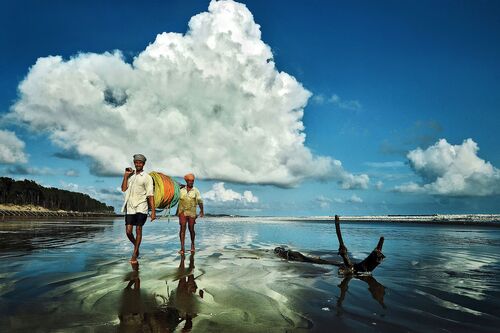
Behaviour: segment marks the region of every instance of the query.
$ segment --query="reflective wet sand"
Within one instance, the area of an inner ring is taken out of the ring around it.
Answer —
[[[334,260],[337,246],[334,223],[244,220],[200,220],[197,224],[197,254],[181,257],[178,253],[178,223],[164,219],[144,226],[144,236],[138,266],[128,263],[132,248],[125,235],[123,221],[9,222],[0,224],[0,327],[13,332],[78,331],[109,332],[328,332],[333,330],[341,332],[494,332],[499,325],[500,267],[497,256],[500,251],[500,229],[492,227],[373,224],[346,223],[342,225],[344,240],[353,258],[363,259],[375,246],[379,236],[385,236],[384,254],[388,257],[371,276],[345,278],[338,276],[336,267],[285,261],[276,257],[272,251],[275,246],[284,245],[310,255]]]

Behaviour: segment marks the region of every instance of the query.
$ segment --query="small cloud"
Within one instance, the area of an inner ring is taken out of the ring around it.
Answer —
[[[368,175],[364,174],[359,175],[347,174],[346,174],[343,179],[339,182],[343,190],[344,189],[367,189],[369,184],[369,179]]]
[[[359,110],[363,107],[362,106],[360,102],[356,100],[345,100],[341,99],[338,95],[334,94],[326,101],[329,103],[341,109],[343,109],[355,111]]]
[[[381,190],[383,187],[384,183],[382,181],[378,181],[375,185],[375,187],[377,190]]]
[[[330,206],[333,201],[332,199],[323,196],[319,196],[314,200],[319,204],[320,208],[327,209],[325,208],[330,208]]]
[[[65,175],[69,177],[78,177],[79,175],[79,171],[74,169],[68,169],[67,171],[66,169]]]
[[[407,155],[411,167],[417,175],[422,178],[422,185],[412,182],[395,187],[395,190],[401,192],[424,193],[446,196],[484,196],[500,194],[500,170],[477,156],[479,147],[473,140],[469,138],[460,145],[451,145],[445,139],[441,139],[432,146],[424,150],[420,148],[410,151]]]
[[[353,194],[348,200],[348,202],[355,203],[361,203],[364,201],[361,198]]]
[[[356,100],[344,100],[340,98],[337,94],[334,94],[328,98],[321,94],[317,94],[312,97],[312,102],[316,104],[321,105],[327,104],[332,105],[337,108],[346,110],[357,111],[362,109],[362,106],[360,102]]]
[[[0,130],[0,164],[7,164],[26,163],[28,160],[28,156],[24,153],[25,143],[18,138],[14,132],[6,130]]]
[[[325,98],[324,96],[320,94],[321,95],[315,95],[312,97],[312,101],[313,103],[321,105],[325,103]]]
[[[68,183],[62,182],[63,188],[63,189],[74,192],[81,192],[80,186],[78,184],[72,183]]]
[[[355,203],[362,203],[363,201],[361,198],[353,194],[351,197],[346,199],[342,198],[335,198],[332,200],[330,201],[332,202],[340,204]]]

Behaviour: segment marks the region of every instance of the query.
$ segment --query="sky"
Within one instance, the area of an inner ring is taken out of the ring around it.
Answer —
[[[498,130],[500,123],[500,3],[496,1],[229,1],[20,1],[1,1],[0,7],[0,176],[33,180],[42,185],[82,192],[119,209],[124,196],[119,189],[124,168],[132,165],[132,154],[141,153],[147,156],[146,170],[163,172],[182,183],[184,173],[195,172],[207,213],[276,216],[500,213],[500,154]]]

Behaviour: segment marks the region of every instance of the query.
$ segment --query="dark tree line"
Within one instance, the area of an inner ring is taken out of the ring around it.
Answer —
[[[113,212],[114,208],[92,198],[86,194],[68,191],[55,188],[47,188],[40,185],[33,181],[28,180],[18,181],[4,177],[0,177],[0,204],[7,204],[26,205],[30,204],[43,207],[52,210],[59,210],[85,212]]]

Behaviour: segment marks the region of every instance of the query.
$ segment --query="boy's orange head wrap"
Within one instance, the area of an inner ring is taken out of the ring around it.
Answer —
[[[190,173],[188,175],[187,173],[184,177],[184,180],[187,181],[194,181],[195,179],[195,178],[194,174]]]

